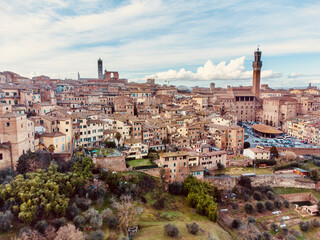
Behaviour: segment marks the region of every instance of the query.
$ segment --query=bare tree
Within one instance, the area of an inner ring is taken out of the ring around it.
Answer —
[[[83,240],[85,239],[82,232],[76,228],[73,224],[67,224],[67,226],[64,226],[59,229],[56,234],[55,240]]]
[[[132,201],[131,196],[127,195],[122,195],[124,196],[121,196],[119,201],[118,202],[116,201],[113,202],[113,208],[117,210],[117,212],[119,220],[119,226],[120,228],[127,237],[128,231],[128,229],[130,225],[133,221],[135,217],[136,213],[136,210]]]

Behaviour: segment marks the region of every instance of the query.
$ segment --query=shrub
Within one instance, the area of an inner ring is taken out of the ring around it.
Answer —
[[[239,205],[236,203],[232,203],[232,209],[236,211],[237,210],[239,209]]]
[[[84,211],[89,209],[90,205],[91,205],[91,201],[90,199],[80,198],[76,198],[75,203],[77,207]]]
[[[44,220],[40,220],[42,221],[38,221],[35,225],[35,228],[40,234],[44,235],[46,231],[47,226],[48,228],[48,223]]]
[[[80,212],[80,210],[76,205],[75,203],[73,204],[67,208],[66,215],[66,216],[68,219],[68,220],[72,221]]]
[[[274,209],[274,203],[270,201],[266,201],[265,204],[266,209],[270,211],[273,211]]]
[[[282,205],[282,202],[279,200],[275,200],[274,203],[275,208],[280,209],[281,209]]]
[[[141,201],[144,205],[145,204],[147,203],[147,199],[143,196],[141,197]]]
[[[108,227],[113,229],[117,228],[118,224],[119,226],[119,221],[117,216],[113,215],[112,216],[108,216],[106,219],[106,224],[107,222]]]
[[[238,219],[234,219],[232,222],[231,227],[235,229],[238,229],[241,225],[241,221]]]
[[[254,212],[254,208],[253,207],[250,203],[246,203],[244,206],[244,208],[247,214],[252,214]]]
[[[275,195],[272,191],[268,191],[266,194],[266,196],[267,196],[269,200],[274,200],[275,199]]]
[[[186,226],[188,230],[188,232],[194,235],[196,235],[198,232],[200,228],[198,224],[194,222],[190,224],[187,223]]]
[[[276,231],[278,230],[278,225],[274,223],[272,223],[271,226],[271,230]]]
[[[179,231],[178,227],[172,224],[167,224],[164,226],[164,230],[167,235],[167,236],[172,237],[177,237],[179,233]]]
[[[309,222],[305,222],[301,221],[300,223],[299,221],[299,226],[301,231],[305,232],[309,231],[310,227],[310,223]]]
[[[78,229],[83,230],[83,228],[85,224],[85,222],[86,222],[84,217],[80,215],[76,216],[73,220],[73,223]]]
[[[258,202],[257,202],[256,206],[259,213],[263,213],[265,209],[264,203],[260,201]]]
[[[169,185],[169,191],[170,193],[175,195],[179,195],[183,194],[183,187],[182,183],[178,182],[174,182],[170,184]]]
[[[261,201],[262,199],[262,194],[260,192],[256,191],[254,191],[253,196],[254,199],[258,201]]]
[[[271,240],[272,238],[271,234],[270,234],[267,232],[263,232],[262,235],[263,235],[263,239],[266,240]]]
[[[65,218],[63,217],[61,218],[55,219],[52,224],[53,224],[53,225],[55,228],[57,232],[59,229],[60,228],[67,225],[67,222]]]
[[[288,208],[290,207],[290,205],[289,201],[285,200],[284,199],[284,203],[283,201],[285,207]]]
[[[8,210],[4,213],[0,212],[0,232],[4,232],[9,230],[12,223],[13,217],[12,213],[10,213],[12,212]]]
[[[96,230],[98,231],[94,231],[90,233],[89,238],[91,240],[104,240],[104,233],[100,230]]]
[[[160,198],[157,200],[156,201],[154,205],[154,208],[158,210],[160,210],[164,209],[165,205],[165,198],[163,197],[161,198]]]

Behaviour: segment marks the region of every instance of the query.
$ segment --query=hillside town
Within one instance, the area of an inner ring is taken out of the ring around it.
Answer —
[[[261,52],[258,48],[254,54],[252,86],[227,86],[227,88],[216,87],[212,82],[209,88],[178,88],[172,85],[161,85],[156,83],[155,79],[148,79],[146,83],[136,83],[120,78],[118,72],[103,71],[103,61],[98,59],[98,78],[82,78],[78,73],[78,79],[51,79],[46,76],[37,76],[30,79],[13,72],[0,72],[0,113],[1,119],[0,144],[0,168],[15,167],[20,156],[28,151],[44,150],[50,152],[58,158],[69,160],[74,152],[80,148],[84,151],[103,147],[106,141],[115,143],[118,148],[118,155],[125,159],[141,159],[148,155],[149,151],[164,152],[156,164],[167,171],[168,181],[186,178],[190,174],[204,176],[204,171],[216,170],[218,163],[228,166],[233,163],[232,156],[254,158],[253,152],[265,152],[270,159],[269,148],[273,146],[281,147],[282,152],[289,151],[301,155],[310,154],[320,146],[320,119],[319,114],[320,98],[319,89],[310,85],[304,89],[273,89],[260,82],[260,74],[262,66]],[[106,158],[100,164],[111,169],[126,168]],[[175,166],[170,163],[183,156],[184,162]]]
[[[310,230],[318,228],[320,177],[319,171],[320,161],[320,98],[319,89],[311,85],[298,89],[273,89],[261,81],[262,53],[258,47],[254,53],[252,86],[236,86],[218,87],[212,82],[208,88],[200,87],[191,88],[157,83],[157,79],[148,79],[143,83],[131,82],[120,77],[120,73],[103,70],[103,61],[99,57],[97,78],[83,78],[78,72],[78,79],[53,79],[44,75],[28,78],[9,71],[0,72],[0,202],[3,206],[0,218],[0,232],[9,232],[7,236],[19,236],[21,240],[31,239],[93,239],[159,239],[145,237],[150,235],[149,221],[158,223],[164,227],[164,232],[155,236],[177,237],[187,218],[195,222],[185,224],[189,233],[195,235],[185,239],[239,239],[237,235],[251,239],[280,239],[285,236],[299,237],[298,224],[303,236],[320,236]],[[18,225],[25,224],[31,229],[19,230]],[[177,221],[181,225],[164,224],[169,221]],[[67,238],[65,233],[71,231],[75,236]],[[208,217],[201,220],[194,213]],[[209,226],[201,230],[198,224]],[[175,212],[172,216],[167,211]]]

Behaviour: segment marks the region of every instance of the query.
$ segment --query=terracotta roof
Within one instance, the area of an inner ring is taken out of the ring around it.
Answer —
[[[204,171],[204,170],[203,166],[199,165],[194,165],[196,166],[190,166],[189,169],[190,172],[203,171]]]
[[[43,137],[56,137],[65,136],[67,135],[61,132],[52,132],[50,133],[44,133],[40,136]]]

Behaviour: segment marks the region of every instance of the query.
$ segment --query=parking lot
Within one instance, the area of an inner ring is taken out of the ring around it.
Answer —
[[[243,122],[239,125],[244,128],[245,132],[245,142],[249,142],[250,143],[250,147],[254,147],[258,145],[261,146],[269,147],[273,146],[280,147],[287,147],[308,148],[320,148],[320,146],[314,145],[316,144],[311,144],[305,143],[299,139],[297,139],[286,134],[285,133],[280,136],[276,138],[264,138],[259,136],[253,132],[251,126],[258,123],[250,122]]]

